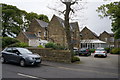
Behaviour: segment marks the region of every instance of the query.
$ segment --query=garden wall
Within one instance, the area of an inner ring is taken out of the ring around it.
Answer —
[[[34,53],[36,53],[40,55],[41,57],[42,55],[42,60],[48,61],[52,61],[59,62],[71,63],[71,55],[69,50],[55,50],[48,48],[27,48]]]

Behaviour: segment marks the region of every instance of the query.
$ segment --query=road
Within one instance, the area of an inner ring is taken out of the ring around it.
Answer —
[[[40,67],[33,66],[27,67],[20,67],[19,65],[13,64],[3,64],[2,67],[2,77],[5,78],[30,78],[34,79],[47,80],[47,78],[118,78],[118,55],[114,55],[108,54],[108,57],[106,58],[94,58],[93,55],[89,56],[90,57],[80,56],[81,61],[78,65],[78,63],[67,64],[63,63],[59,63],[53,62],[43,61]]]

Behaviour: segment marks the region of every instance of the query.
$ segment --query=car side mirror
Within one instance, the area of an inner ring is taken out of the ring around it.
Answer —
[[[21,53],[17,52],[15,53],[18,55]]]

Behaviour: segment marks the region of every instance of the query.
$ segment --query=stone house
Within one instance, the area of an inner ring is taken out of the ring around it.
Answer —
[[[47,29],[48,31],[48,41],[56,43],[59,45],[63,45],[67,46],[67,42],[66,35],[65,31],[64,20],[55,15],[54,15],[51,20],[49,24]],[[79,31],[80,33],[78,23],[76,22],[72,22],[74,23],[70,23],[71,32],[72,38],[72,42],[74,46],[75,47],[79,48],[80,44],[79,40],[80,41]]]
[[[40,46],[38,45],[43,44],[43,46],[48,42],[44,41],[46,43],[43,43],[43,40],[47,40],[47,29],[48,23],[45,22],[37,19],[33,19],[29,27],[26,32],[20,32],[18,36],[17,35],[17,39],[21,41],[22,42],[28,43],[29,46]]]
[[[38,38],[34,33],[30,32],[20,32],[17,38],[19,40],[22,42],[26,43],[30,46],[39,46],[39,39]]]
[[[113,33],[109,33],[105,31],[104,32],[100,34],[99,39],[106,42],[108,45],[108,47],[119,47],[120,46],[120,42],[119,39],[115,39],[114,36],[114,34]]]
[[[80,37],[81,41],[80,40],[81,46],[81,48],[85,48],[96,49],[98,47],[106,47],[107,46],[106,42],[99,40],[99,37],[96,35],[98,34],[96,34],[86,27],[84,28],[83,29],[80,33]]]
[[[85,28],[84,27],[80,33],[81,36],[80,36],[82,40],[85,39],[83,40],[87,39],[86,40],[90,39],[88,40],[95,39],[99,39],[99,38],[96,33],[92,32],[91,30],[86,27]]]
[[[48,23],[45,22],[41,20],[35,19],[33,19],[28,29],[27,28],[27,32],[34,32],[32,33],[36,34],[36,36],[43,40],[47,40],[47,29]]]

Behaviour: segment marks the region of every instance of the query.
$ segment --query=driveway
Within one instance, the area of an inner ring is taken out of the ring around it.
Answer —
[[[64,63],[51,62],[47,61],[43,61],[40,67],[30,66],[32,67],[21,67],[17,65],[13,64],[3,64],[2,67],[3,72],[2,73],[2,77],[5,78],[26,78],[43,79],[48,80],[50,78],[77,78],[75,79],[80,78],[85,78],[83,79],[88,78],[118,78],[118,55],[113,55],[109,54],[107,58],[94,58],[93,55],[89,56],[90,57],[80,56],[81,62],[79,64],[77,63],[68,64]]]

